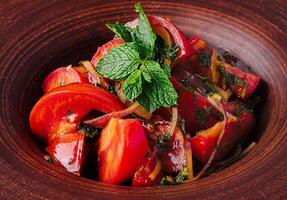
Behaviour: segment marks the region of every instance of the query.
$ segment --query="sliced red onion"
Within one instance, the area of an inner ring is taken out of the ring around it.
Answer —
[[[108,123],[110,119],[114,117],[117,118],[121,118],[133,113],[138,109],[140,108],[140,105],[137,103],[133,103],[131,106],[123,110],[115,112],[112,112],[96,118],[89,120],[84,121],[83,123],[87,124],[100,128],[104,128],[107,123]]]

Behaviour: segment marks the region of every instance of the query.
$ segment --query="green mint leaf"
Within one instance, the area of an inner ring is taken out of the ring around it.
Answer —
[[[151,83],[152,81],[152,77],[150,71],[148,70],[149,69],[144,66],[146,65],[142,65],[140,68],[142,72],[143,77],[146,81]]]
[[[149,97],[147,96],[145,91],[142,91],[142,92],[136,99],[137,102],[144,108],[150,112],[154,112],[157,108],[155,104],[151,101]]]
[[[117,22],[118,23],[110,23],[106,24],[107,27],[115,33],[117,37],[121,38],[126,42],[132,42],[131,30],[123,24],[121,24]]]
[[[125,82],[123,86],[123,93],[126,98],[126,99],[130,100],[130,101],[134,99],[140,95],[142,91],[142,82],[141,71],[139,70],[137,70],[128,77]]]
[[[178,96],[173,86],[168,77],[158,63],[154,61],[146,61],[140,68],[148,73],[149,73],[152,78],[152,82],[146,82],[144,85],[144,89],[146,93],[146,94],[149,98],[156,106],[158,108],[162,106],[168,107],[176,104]]]
[[[112,80],[118,80],[125,79],[127,76],[136,71],[141,61],[141,59],[138,52],[127,43],[118,46],[114,48],[100,60],[97,66],[96,71],[101,75]]]
[[[170,78],[171,76],[171,66],[168,64],[163,64],[163,67],[162,67],[166,75]]]
[[[143,59],[148,58],[152,58],[154,57],[154,53],[155,45],[156,35],[152,30],[152,28],[147,17],[144,12],[139,2],[135,6],[135,9],[138,14],[139,13],[138,21],[138,25],[136,29],[132,32],[132,37],[138,51]]]

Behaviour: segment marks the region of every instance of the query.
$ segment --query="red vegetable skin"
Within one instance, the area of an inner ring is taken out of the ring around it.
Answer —
[[[111,49],[112,49],[122,44],[124,44],[124,41],[121,39],[114,39],[106,43],[100,47],[98,47],[97,51],[93,56],[91,60],[91,62],[94,66],[95,67],[96,67],[99,61],[103,56],[111,51]]]
[[[57,88],[46,94],[35,104],[30,114],[30,126],[34,134],[46,142],[51,141],[56,135],[61,134],[69,133],[73,131],[77,128],[77,124],[82,117],[92,110],[96,110],[105,113],[109,113],[114,111],[118,111],[124,109],[123,105],[115,96],[104,89],[87,84],[80,84],[74,83],[61,87]]]
[[[254,116],[252,112],[245,112],[240,115],[237,119],[229,119],[226,127],[224,135],[221,141],[220,146],[216,155],[216,160],[220,160],[226,156],[234,146],[235,142],[243,138],[247,134],[251,131],[255,124],[255,120]],[[206,130],[199,132],[195,137],[191,138],[191,145],[193,156],[202,162],[206,163],[210,156],[216,144],[221,131],[224,126],[223,122],[218,122],[212,127]]]
[[[193,37],[189,39],[190,47],[191,51],[191,55],[195,55],[199,53],[202,50],[206,49],[207,47],[206,43],[197,36],[193,36]]]
[[[43,83],[43,89],[44,93],[46,93],[51,90],[58,87],[72,83],[88,83],[88,80],[86,76],[85,76],[77,70],[72,67],[60,67],[49,74],[45,79]]]
[[[163,176],[163,174],[161,170],[162,169],[161,164],[161,163],[156,157],[156,150],[155,150],[150,157],[148,157],[143,165],[138,168],[133,177],[132,184],[132,186],[139,187],[145,187],[150,186],[159,185]]]
[[[189,42],[182,32],[170,21],[170,19],[157,16],[148,16],[149,21],[151,26],[157,26],[162,27],[168,30],[168,31],[171,35],[176,46],[177,45],[179,47],[178,60],[181,60],[188,57],[191,53],[190,46]],[[127,23],[128,26],[132,28],[135,28],[138,24],[138,20],[136,19],[132,21]]]
[[[149,21],[152,26],[156,25],[159,26],[166,28],[172,36],[175,44],[176,45],[180,48],[178,56],[178,60],[180,60],[190,56],[191,52],[190,51],[190,46],[189,42],[182,32],[170,21],[170,19],[157,16],[148,16]]]
[[[77,132],[72,133],[59,136],[58,136],[50,142],[46,149],[46,150],[50,155],[53,160],[57,163],[61,165],[68,171],[73,173],[77,175],[81,174],[85,158],[85,135],[81,133]]]
[[[227,64],[224,64],[224,67],[227,72],[235,76],[236,77],[238,77],[246,83],[246,87],[244,87],[235,83],[236,84],[230,85],[229,84],[230,89],[235,93],[237,97],[244,99],[246,99],[252,95],[258,86],[261,79],[260,77],[254,74],[240,70],[239,68],[233,67]]]
[[[178,102],[178,107],[180,116],[184,119],[185,119],[185,125],[187,132],[194,133],[202,129],[206,129],[211,127],[218,121],[217,118],[219,111],[216,110],[207,99],[202,96],[196,94],[191,91],[186,89],[173,77],[171,79],[174,86],[179,95]],[[200,122],[200,120],[195,116],[197,116],[196,109],[199,109],[198,113],[200,112],[204,112],[204,109],[209,109],[211,106],[211,110],[209,112],[209,116],[207,116],[205,122]]]
[[[210,156],[217,142],[219,136],[221,132],[224,127],[224,122],[218,122],[212,127],[208,129],[201,131],[195,136],[191,139],[191,146],[193,154],[194,157],[204,163],[206,163]],[[236,121],[231,120],[229,119],[227,123],[225,131],[224,136],[221,141],[220,148],[223,148],[227,150],[225,147],[227,143],[232,142],[228,140],[230,139],[234,140],[231,137],[235,135],[237,130],[235,129]],[[217,155],[219,154],[219,150],[218,149]],[[221,155],[222,153],[226,153],[221,151]]]
[[[137,168],[143,164],[145,160],[145,157],[149,149],[148,143],[145,134],[143,127],[137,119],[126,119],[112,118],[102,132],[99,141],[98,157],[99,161],[99,181],[112,184],[118,184],[126,181],[132,178]]]

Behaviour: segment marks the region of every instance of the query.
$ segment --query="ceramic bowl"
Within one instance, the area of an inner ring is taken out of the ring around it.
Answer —
[[[71,64],[77,64],[79,60],[90,59],[98,46],[112,37],[112,33],[105,28],[104,23],[118,21],[125,22],[135,18],[134,1],[105,1],[53,0],[49,1],[39,0],[27,1],[12,0],[0,2],[0,108],[0,180],[1,186],[0,199],[117,199],[121,198],[126,199],[284,199],[287,195],[287,119],[287,16],[287,6],[285,0],[269,1],[241,1],[237,0],[223,1],[187,0],[175,1],[141,1],[146,13],[169,17],[188,36],[196,34],[200,36],[210,44],[232,52],[246,63],[251,66],[253,71],[261,76],[263,80],[260,93],[264,102],[257,117],[258,123],[257,129],[252,133],[258,143],[252,151],[240,160],[223,170],[200,180],[170,187],[136,188],[125,186],[108,185],[92,180],[76,176],[50,164],[43,159],[44,152],[42,143],[32,136],[28,121],[29,113],[33,105],[41,95],[41,83],[44,77],[55,68]]]

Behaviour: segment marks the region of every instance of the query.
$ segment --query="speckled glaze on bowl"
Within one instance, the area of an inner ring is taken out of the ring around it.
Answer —
[[[69,174],[60,168],[54,167],[43,159],[43,149],[37,139],[33,137],[29,128],[28,116],[32,106],[41,94],[41,81],[51,70],[62,65],[75,64],[82,59],[90,59],[92,54],[96,51],[98,45],[112,37],[112,34],[104,27],[105,22],[120,21],[125,22],[134,18],[135,14],[133,10],[134,1],[106,1],[52,0],[48,1],[40,0],[11,0],[0,2],[0,117],[0,199],[157,199],[287,199],[287,193],[287,91],[287,5],[286,0],[266,1],[262,0],[252,1],[237,0],[223,1],[188,0],[176,1],[141,1],[146,13],[170,17],[178,27],[182,29],[187,35],[197,34],[212,45],[231,51],[245,62],[251,66],[253,71],[260,75],[265,83],[261,89],[265,103],[260,114],[258,128],[254,134],[259,143],[248,155],[229,167],[200,180],[170,187],[137,188],[122,186],[109,185]]]

